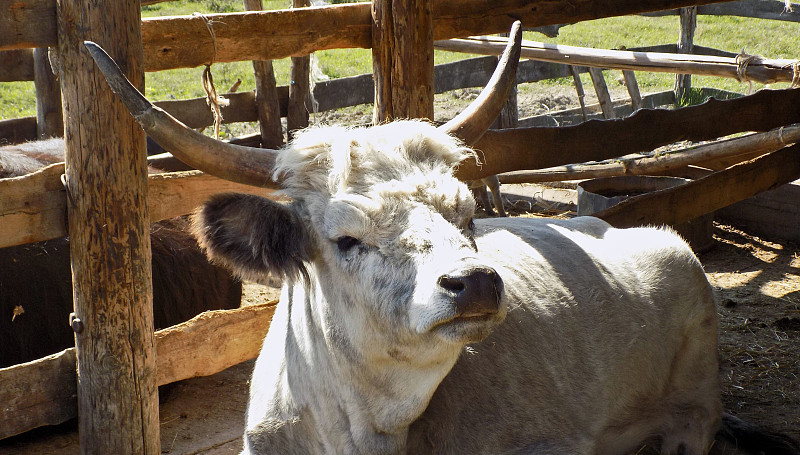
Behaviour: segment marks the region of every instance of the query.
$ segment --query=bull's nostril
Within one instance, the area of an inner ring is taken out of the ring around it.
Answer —
[[[439,278],[438,283],[443,289],[456,293],[461,293],[465,288],[465,284],[462,278],[455,278],[445,275],[444,275]]]

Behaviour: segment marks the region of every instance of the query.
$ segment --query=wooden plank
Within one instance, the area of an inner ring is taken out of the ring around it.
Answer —
[[[205,312],[184,323],[156,332],[155,336],[157,353],[157,384],[162,385],[198,376],[210,375],[257,356],[275,310],[276,301],[232,310],[218,310]],[[76,363],[75,348],[70,348],[59,353],[35,361],[0,369],[0,401],[3,405],[0,409],[0,440],[41,426],[58,424],[77,416]]]
[[[800,122],[800,111],[796,107],[800,99],[800,90],[762,90],[750,96],[721,101],[712,99],[700,105],[674,110],[642,109],[628,118],[602,121],[592,120],[574,126],[561,128],[543,127],[518,128],[510,131],[489,130],[476,145],[487,157],[480,168],[470,161],[462,162],[456,174],[464,180],[473,180],[488,175],[517,170],[545,168],[573,163],[607,159],[650,150],[660,146],[683,140],[697,141],[714,139],[738,132],[749,131],[764,131]],[[720,123],[719,118],[727,119]]]
[[[370,48],[372,44],[370,4],[356,3],[308,8],[303,10],[281,10],[259,13],[212,14],[205,16],[214,21],[217,45],[216,62],[276,59],[312,53],[317,50],[339,48]],[[558,0],[547,2],[534,2],[530,0],[438,0],[433,3],[434,37],[439,40],[475,35],[507,32],[513,20],[521,20],[528,27],[567,23],[702,4],[716,3],[721,0],[583,0],[577,3],[571,0]],[[202,66],[214,56],[214,45],[204,21],[200,17],[183,16],[145,19],[142,24],[146,71]],[[56,45],[54,0],[17,0],[9,5],[8,10],[0,10],[0,50],[28,47],[45,47]]]
[[[66,193],[60,177],[65,172],[63,163],[49,166],[30,175],[7,179],[0,179],[0,192],[3,196],[0,200],[0,247],[5,247],[57,238],[66,235]],[[150,175],[148,179],[148,202],[150,206],[150,223],[189,213],[213,194],[224,192],[242,192],[276,198],[272,191],[226,181],[197,171],[181,172]]]
[[[62,137],[64,133],[64,126],[62,112],[61,92],[58,81],[51,67],[48,55],[48,48],[36,48],[33,54],[34,61],[37,116],[37,135],[40,140],[52,137]]]
[[[624,228],[645,225],[677,224],[717,210],[800,178],[800,145],[794,145],[777,151],[677,187],[630,198],[614,206],[592,215],[607,221],[615,227]]]
[[[0,144],[16,144],[37,139],[37,127],[36,129],[37,120],[35,116],[14,119],[0,120]]]
[[[793,82],[793,73],[792,64],[797,61],[786,59],[769,59],[757,57],[748,64],[744,78],[739,74],[740,66],[735,57],[720,57],[709,55],[691,55],[613,50],[604,50],[529,41],[523,41],[521,53],[521,57],[546,61],[592,67],[622,69],[657,72],[682,73],[733,78],[739,80],[750,80],[766,84],[778,82]],[[435,42],[436,48],[450,51],[488,55],[500,55],[505,44],[502,40],[488,36]]]
[[[585,94],[583,86],[577,66],[569,65],[569,69],[573,79],[573,83],[575,88],[579,103],[583,121],[587,121],[587,117],[585,101]]]
[[[4,51],[0,52],[0,82],[29,81],[34,80],[34,76],[33,57],[31,49],[13,49],[15,50]]]

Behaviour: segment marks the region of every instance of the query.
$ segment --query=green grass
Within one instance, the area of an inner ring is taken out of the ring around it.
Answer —
[[[695,44],[735,52],[743,51],[771,58],[798,58],[797,36],[800,36],[800,24],[785,22],[729,17],[699,16]],[[533,32],[526,32],[525,39],[577,46],[614,49],[673,43],[678,40],[679,22],[677,16],[655,18],[636,16],[627,16],[579,23],[563,27],[558,38],[551,39]],[[204,96],[200,78],[203,67],[148,73],[146,77],[147,96],[156,100],[193,98]],[[337,49],[317,52],[316,56],[321,70],[331,78],[336,78],[372,72],[371,51],[363,49]],[[180,0],[142,7],[142,17],[185,15],[195,12],[212,13],[236,12],[243,10],[241,0]],[[32,82],[0,83],[0,119],[35,115],[35,90]],[[238,79],[242,79],[241,91],[254,89],[254,79],[250,62],[213,64],[212,70],[216,86],[220,92],[226,91]],[[637,72],[636,76],[643,93],[672,89],[674,74]],[[741,93],[749,91],[748,84],[729,79],[695,76],[692,87],[708,87]],[[289,59],[273,61],[278,85],[286,85],[289,78]],[[435,63],[439,64],[469,57],[464,54],[436,51]],[[281,9],[290,7],[290,0],[264,0],[264,9]],[[612,70],[605,73],[608,84],[616,84],[621,72]],[[541,84],[572,85],[571,77],[538,83]],[[591,85],[588,75],[584,75],[584,84]],[[754,83],[754,91],[764,86]],[[775,84],[780,89],[788,84]]]

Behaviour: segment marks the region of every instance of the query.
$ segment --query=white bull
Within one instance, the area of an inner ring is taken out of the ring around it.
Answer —
[[[626,454],[652,438],[664,453],[696,455],[706,452],[721,424],[729,434],[741,423],[722,416],[717,371],[717,319],[712,292],[698,261],[681,238],[666,230],[645,228],[618,230],[593,217],[563,220],[521,218],[473,220],[474,201],[468,189],[453,176],[455,166],[476,166],[470,148],[496,117],[512,85],[522,35],[516,23],[498,69],[484,93],[460,115],[438,129],[424,122],[403,121],[366,129],[322,128],[306,130],[283,150],[254,149],[219,143],[182,126],[135,91],[106,54],[93,43],[86,44],[108,81],[150,136],[186,163],[223,178],[260,186],[281,187],[293,201],[288,206],[252,195],[223,195],[212,198],[194,217],[194,230],[209,255],[249,279],[276,272],[286,277],[282,295],[252,377],[243,452],[250,454],[358,454],[443,453]],[[752,432],[746,433],[764,453],[798,454],[796,446]]]
[[[662,453],[702,454],[710,444],[720,422],[721,409],[717,376],[717,320],[712,292],[698,261],[680,237],[660,229],[617,230],[592,217],[564,220],[522,218],[473,220],[474,202],[467,187],[452,177],[452,169],[469,151],[451,137],[424,123],[399,122],[369,129],[349,130],[329,128],[305,131],[279,158],[277,172],[284,174],[284,189],[294,202],[289,206],[245,194],[215,197],[196,217],[196,228],[209,254],[249,278],[277,271],[287,275],[287,282],[252,377],[244,453],[518,453],[621,454],[638,448],[648,437],[663,437]]]

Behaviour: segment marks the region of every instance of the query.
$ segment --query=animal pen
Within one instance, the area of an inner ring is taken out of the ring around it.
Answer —
[[[231,191],[265,194],[266,190],[228,182],[193,170],[147,176],[143,132],[111,92],[83,46],[85,39],[97,42],[112,55],[132,81],[141,88],[144,72],[245,60],[261,62],[335,48],[372,48],[375,75],[357,80],[362,92],[374,97],[376,123],[403,117],[433,118],[433,93],[454,88],[456,78],[434,73],[433,46],[470,46],[471,52],[492,53],[492,39],[462,39],[471,36],[506,32],[515,19],[534,27],[717,3],[697,0],[536,1],[526,0],[389,0],[275,11],[140,19],[139,2],[105,2],[22,0],[5,3],[0,23],[0,50],[36,48],[33,57],[40,108],[39,119],[4,123],[4,137],[30,138],[61,133],[57,112],[63,109],[63,131],[67,146],[66,162],[25,177],[0,180],[0,247],[40,241],[68,234],[71,238],[75,311],[70,323],[76,334],[76,347],[33,362],[0,369],[0,439],[78,416],[82,451],[101,453],[160,453],[157,386],[197,376],[212,374],[256,356],[275,307],[262,305],[204,314],[187,323],[153,334],[148,223],[188,213],[213,193]],[[765,90],[749,96],[674,110],[641,110],[626,118],[557,128],[520,124],[520,128],[488,131],[475,147],[479,150],[498,150],[509,159],[458,169],[458,177],[468,181],[498,173],[505,182],[576,178],[575,167],[555,167],[622,157],[682,140],[707,141],[742,132],[760,132],[717,146],[717,150],[687,151],[682,161],[648,163],[645,158],[634,160],[609,173],[689,172],[688,165],[702,164],[690,184],[635,198],[596,215],[618,227],[683,222],[800,178],[796,123],[800,122],[800,90]],[[267,62],[256,68],[258,91],[230,95],[231,104],[221,110],[226,122],[260,120],[261,135],[248,139],[269,148],[281,142],[280,117],[286,117],[290,129],[305,126],[307,87],[276,88]],[[750,58],[746,74],[767,81],[798,81],[798,66]],[[164,103],[160,106],[194,128],[213,122],[203,100]],[[596,67],[640,68],[624,61],[644,59],[642,54],[593,55],[577,61],[573,49],[572,64]],[[358,91],[346,89],[349,98],[324,93],[339,93],[336,80],[314,89],[323,110],[353,104]],[[58,96],[52,80],[46,83],[46,47],[57,47],[61,107],[50,105]],[[745,71],[733,56],[706,60],[707,69],[683,68],[687,72]],[[526,43],[522,57],[558,61],[544,47]],[[522,62],[518,81],[534,80],[536,61]],[[307,80],[305,63],[298,57],[295,80]],[[260,2],[247,1],[247,10],[258,10]]]

